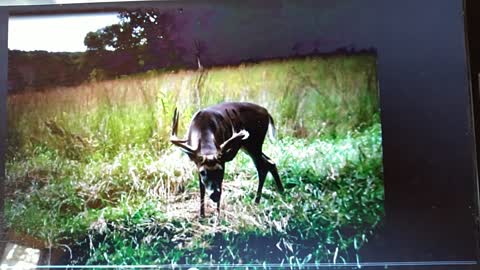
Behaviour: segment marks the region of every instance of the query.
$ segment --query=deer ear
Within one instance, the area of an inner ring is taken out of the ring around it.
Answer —
[[[234,159],[238,152],[239,152],[240,148],[241,147],[235,147],[237,148],[232,148],[226,152],[223,152],[218,155],[218,160],[222,162],[228,162]]]

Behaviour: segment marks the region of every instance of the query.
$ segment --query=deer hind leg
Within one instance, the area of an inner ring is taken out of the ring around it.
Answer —
[[[269,157],[262,153],[262,159],[264,159],[267,165],[268,170],[272,175],[276,184],[277,188],[278,191],[282,193],[284,192],[284,188],[279,175],[278,172],[276,165]]]
[[[277,188],[281,193],[284,189],[277,170],[275,163],[267,156],[261,152],[258,154],[250,154],[254,162],[258,172],[259,182],[256,196],[255,203],[259,203],[261,198],[263,186],[266,178],[267,173],[270,172],[274,178]]]
[[[200,217],[205,217],[204,196],[205,198],[205,187],[201,181],[201,178],[199,177],[200,195]]]

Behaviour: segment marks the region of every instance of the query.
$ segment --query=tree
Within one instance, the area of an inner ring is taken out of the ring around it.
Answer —
[[[179,39],[174,35],[177,28],[174,15],[168,12],[162,12],[156,9],[139,9],[135,10],[126,10],[119,13],[120,23],[105,27],[94,32],[89,32],[84,39],[84,43],[87,47],[87,51],[95,52],[95,57],[104,54],[106,50],[121,52],[128,52],[137,55],[137,63],[141,69],[145,70],[169,66],[183,63],[182,58],[185,51],[179,44]]]
[[[84,44],[87,46],[87,50],[94,51],[96,51],[105,50],[107,45],[106,42],[106,38],[103,37],[103,34],[101,30],[99,30],[95,32],[88,32],[84,40]]]

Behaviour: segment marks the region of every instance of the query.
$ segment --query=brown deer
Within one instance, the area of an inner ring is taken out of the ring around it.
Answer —
[[[262,189],[268,172],[272,174],[278,190],[283,193],[283,186],[274,162],[262,152],[262,146],[269,127],[271,137],[275,136],[275,129],[273,119],[266,109],[256,104],[244,102],[226,102],[197,111],[191,120],[186,139],[178,139],[177,134],[179,114],[176,108],[173,117],[172,132],[170,141],[188,155],[191,160],[196,164],[199,175],[200,197],[200,216],[205,216],[204,202],[205,192],[217,205],[217,212],[220,213],[220,201],[222,190],[222,184],[224,176],[225,163],[233,160],[240,149],[244,150],[252,159],[257,169],[259,180],[255,202],[259,204],[262,193]]]

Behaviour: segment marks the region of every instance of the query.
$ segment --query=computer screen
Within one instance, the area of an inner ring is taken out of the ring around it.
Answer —
[[[406,259],[400,255],[413,244],[404,244],[397,236],[412,233],[405,225],[418,216],[424,206],[442,209],[446,204],[436,196],[444,193],[445,183],[432,187],[435,175],[404,158],[426,149],[397,149],[429,133],[431,146],[442,145],[441,137],[420,129],[403,130],[406,140],[394,142],[392,114],[397,106],[423,116],[432,102],[417,98],[408,104],[408,96],[395,105],[391,85],[382,83],[382,79],[414,75],[405,70],[396,74],[382,70],[381,60],[394,58],[398,63],[406,64],[399,55],[384,47],[395,39],[381,32],[364,16],[373,12],[375,4],[353,19],[349,17],[359,6],[351,1],[323,1],[310,8],[307,2],[222,3],[213,1],[193,2],[149,2],[128,4],[46,6],[11,12],[8,21],[8,60],[4,204],[4,221],[7,238],[2,265],[15,266],[22,256],[24,264],[85,266],[120,265],[179,267],[298,267],[384,265]],[[443,260],[424,243],[431,235],[419,230],[424,235],[417,250],[428,250],[410,261],[456,261],[458,265],[474,265],[474,257],[451,256]],[[457,186],[449,190],[469,198],[467,205],[458,203],[459,215],[474,209],[474,189],[469,192]],[[408,172],[416,175],[404,178],[407,184],[399,189],[401,174]],[[381,256],[386,245],[400,256]],[[441,231],[426,221],[421,228]],[[418,195],[426,187],[431,187],[432,195]],[[349,30],[347,25],[356,25],[367,32]],[[474,185],[474,179],[464,176],[465,185]],[[414,105],[425,101],[424,112]],[[394,228],[408,229],[396,234]],[[427,155],[440,155],[432,149]],[[423,166],[435,163],[431,158]],[[403,223],[393,224],[401,217]]]

